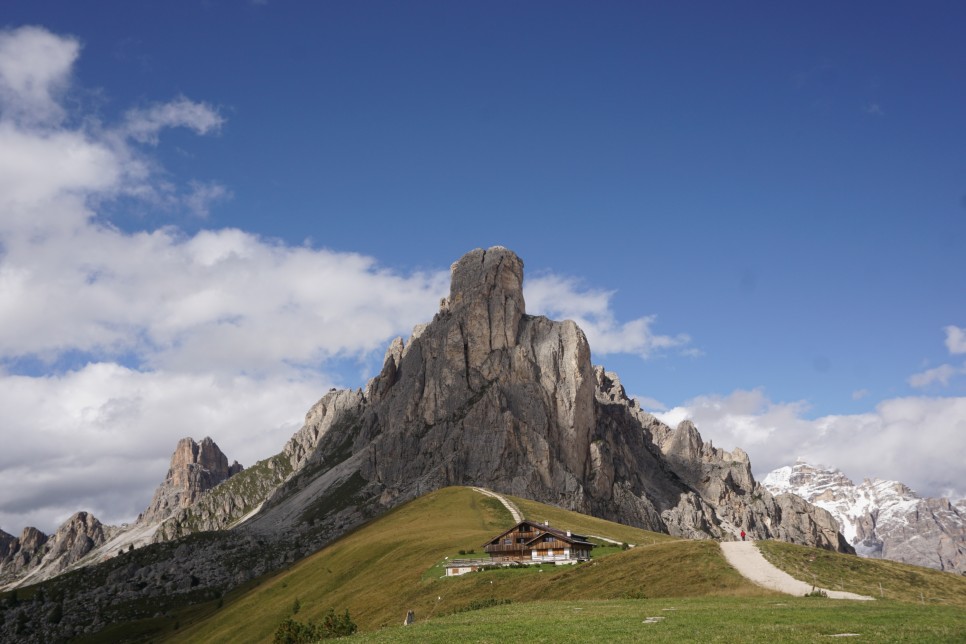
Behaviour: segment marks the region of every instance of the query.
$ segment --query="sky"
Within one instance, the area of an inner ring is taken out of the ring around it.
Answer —
[[[78,509],[109,523],[132,521],[147,504],[179,438],[209,436],[246,467],[277,452],[329,387],[361,387],[378,372],[388,341],[431,319],[447,290],[450,264],[472,248],[506,245],[525,260],[527,312],[576,320],[589,337],[594,361],[618,373],[629,394],[670,424],[689,417],[715,446],[746,449],[758,477],[799,457],[839,468],[857,482],[866,476],[901,480],[923,495],[966,496],[966,50],[961,33],[966,11],[962,3],[790,2],[455,2],[110,1],[5,0],[0,18],[0,529],[17,535],[28,524],[49,532]]]

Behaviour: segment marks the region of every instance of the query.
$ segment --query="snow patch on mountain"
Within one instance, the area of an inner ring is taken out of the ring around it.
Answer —
[[[763,478],[762,483],[772,494],[793,493],[830,512],[838,522],[843,535],[860,556],[889,559],[946,570],[966,572],[966,500],[960,500],[954,505],[947,499],[923,498],[901,482],[878,479],[866,479],[858,486],[839,470],[821,465],[811,465],[799,459],[794,465],[778,468]]]

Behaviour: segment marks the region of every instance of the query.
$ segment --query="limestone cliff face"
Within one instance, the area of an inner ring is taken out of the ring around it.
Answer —
[[[738,450],[731,454],[704,444],[695,427],[688,422],[673,430],[638,408],[626,395],[616,375],[592,366],[588,340],[576,324],[527,315],[523,294],[523,263],[513,252],[496,247],[470,252],[453,265],[451,289],[431,323],[418,327],[408,341],[397,339],[389,346],[381,373],[362,391],[332,391],[311,410],[305,425],[285,449],[297,474],[270,501],[255,526],[290,525],[294,528],[310,514],[315,522],[326,518],[309,510],[327,504],[326,497],[352,480],[350,503],[374,513],[439,487],[450,485],[478,485],[651,529],[689,537],[731,538],[742,528],[756,537],[773,537],[848,551],[825,516],[809,505],[781,504],[753,480],[747,455]]]
[[[138,523],[150,523],[161,522],[182,509],[189,507],[201,499],[204,494],[233,475],[241,471],[242,467],[236,462],[229,466],[227,458],[210,437],[205,437],[199,444],[189,437],[180,440],[172,456],[170,467],[164,482],[158,487],[149,506],[138,519]]]

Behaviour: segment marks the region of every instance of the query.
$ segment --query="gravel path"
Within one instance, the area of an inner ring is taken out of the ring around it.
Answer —
[[[523,522],[523,516],[518,507],[508,499],[497,493],[487,489],[478,487],[473,487],[474,490],[482,494],[499,500],[511,514],[515,523]]]
[[[745,577],[757,585],[791,595],[803,596],[816,588],[809,584],[798,580],[769,563],[759,551],[754,542],[748,541],[737,541],[735,542],[721,542],[720,546],[727,561]],[[841,591],[834,591],[820,588],[832,599],[874,600],[870,597]]]

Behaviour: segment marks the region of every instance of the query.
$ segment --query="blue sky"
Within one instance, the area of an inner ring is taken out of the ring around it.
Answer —
[[[0,528],[13,533],[29,521],[46,529],[82,506],[111,521],[129,518],[145,505],[179,436],[208,434],[245,465],[278,449],[314,400],[330,386],[360,386],[378,367],[387,340],[432,317],[451,262],[472,248],[503,244],[525,259],[529,311],[577,318],[589,335],[596,361],[619,373],[628,391],[671,422],[690,416],[716,445],[746,448],[759,475],[800,455],[841,467],[850,477],[900,478],[924,494],[966,494],[961,465],[966,459],[966,308],[962,284],[966,268],[966,53],[960,29],[966,12],[958,3],[882,7],[880,3],[465,3],[103,2],[96,13],[76,2],[9,1],[0,13],[0,127],[8,152],[0,152],[1,217],[0,294],[0,376],[11,400],[0,411],[0,437],[23,444],[0,458],[0,481],[36,481],[0,498]],[[125,495],[110,486],[117,476],[136,478]],[[59,174],[53,159],[82,159]]]

